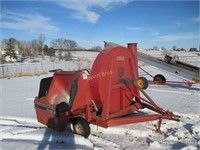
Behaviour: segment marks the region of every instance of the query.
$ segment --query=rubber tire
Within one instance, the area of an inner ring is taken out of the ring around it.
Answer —
[[[154,76],[153,80],[154,84],[156,84],[161,85],[166,83],[166,79],[162,74],[158,74]]]
[[[144,77],[139,77],[138,81],[137,79],[137,84],[140,89],[147,89],[148,87],[148,80]]]
[[[73,126],[73,129],[74,133],[82,136],[86,138],[90,135],[90,127],[88,123],[85,119],[81,117],[76,117],[78,118],[74,118],[72,122]]]

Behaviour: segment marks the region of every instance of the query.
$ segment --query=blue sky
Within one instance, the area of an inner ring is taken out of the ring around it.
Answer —
[[[155,46],[171,49],[175,44],[177,48],[184,48],[188,49],[191,47],[199,47],[200,43],[200,11],[199,9],[200,5],[199,1],[163,1],[159,0],[155,1],[148,0],[144,1],[124,0],[25,0],[21,1],[17,0],[1,0],[1,18],[0,22],[1,34],[1,40],[7,38],[13,37],[19,40],[28,40],[37,39],[42,32],[46,37],[46,44],[49,44],[52,39],[61,38],[72,39],[76,41],[79,46],[87,48],[98,45],[103,46],[103,41],[111,41],[126,46],[126,43],[132,42],[136,42],[140,48],[152,48]]]

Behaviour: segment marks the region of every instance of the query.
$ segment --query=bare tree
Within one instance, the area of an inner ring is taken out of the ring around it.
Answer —
[[[172,50],[176,51],[177,49],[176,45],[175,44],[172,48]]]
[[[165,51],[166,50],[167,50],[163,45],[161,48],[161,50]]]
[[[67,60],[71,59],[71,50],[72,50],[78,47],[76,42],[74,40],[70,40],[62,38],[59,38],[55,39],[51,41],[51,47],[52,47],[58,51],[59,59],[63,58],[62,57],[62,52],[67,50],[68,54],[67,55]]]
[[[39,54],[39,55],[43,55],[43,51],[44,45],[46,38],[45,39],[45,34],[41,33],[38,38]]]
[[[66,50],[66,45],[64,43],[64,39],[62,38],[58,38],[53,40],[52,40],[50,44],[51,44],[51,48],[52,47],[58,51],[58,53],[59,61],[62,57],[62,52],[65,48]]]
[[[153,50],[158,51],[159,50],[158,46],[154,46],[153,49]]]
[[[17,43],[19,50],[20,55],[25,56],[31,56],[31,42],[27,41],[17,41]]]
[[[31,52],[33,56],[37,56],[38,54],[39,47],[38,43],[36,39],[33,39],[31,43]]]
[[[73,40],[65,40],[66,44],[68,45],[68,49],[72,50],[73,49],[77,48],[78,47],[76,42]]]
[[[71,50],[72,50],[78,47],[77,43],[73,40],[65,40],[65,44],[67,45],[67,52],[68,50],[67,60],[70,60],[71,58]]]
[[[95,51],[102,51],[102,47],[100,46],[93,46],[92,48],[91,46],[91,49],[88,50]]]

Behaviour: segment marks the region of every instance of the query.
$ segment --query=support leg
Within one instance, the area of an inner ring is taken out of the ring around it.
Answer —
[[[156,132],[160,133],[161,135],[161,130],[160,129],[162,122],[162,117],[160,117],[158,122],[158,126],[156,130]]]

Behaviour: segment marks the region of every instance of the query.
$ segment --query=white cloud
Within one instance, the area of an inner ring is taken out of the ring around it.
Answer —
[[[152,31],[151,34],[152,36],[156,36],[160,34],[160,32],[156,31]]]
[[[150,35],[152,36],[156,36],[160,34],[160,32],[158,32],[158,31],[146,28],[138,27],[139,26],[135,27],[128,27],[124,28],[126,29],[133,32],[145,32]]]
[[[160,32],[153,30],[151,30],[149,31],[151,36],[156,36],[160,34]]]
[[[59,31],[59,30],[56,26],[52,25],[49,23],[50,19],[51,18],[40,15],[36,14],[37,15],[29,14],[24,14],[12,11],[4,10],[2,10],[1,15],[0,28],[8,29],[12,29],[24,31],[28,33],[34,34],[38,34],[42,33],[46,34],[55,33]]]
[[[73,11],[72,16],[76,18],[77,19],[85,21],[93,24],[97,23],[100,18],[101,17],[101,15],[91,8],[95,7],[99,7],[103,9],[107,9],[111,7],[115,4],[125,4],[133,0],[108,0],[104,1],[100,0],[78,0],[80,1],[74,0],[56,0],[55,2],[61,6],[62,6],[67,9],[69,9]]]
[[[196,33],[197,34],[193,33],[189,32],[191,33],[174,34],[171,34],[160,36],[156,39],[153,41],[167,41],[169,42],[174,41],[181,41],[192,40],[200,38],[198,37],[200,36]]]
[[[196,23],[200,23],[200,17],[195,17],[191,19],[191,21]]]
[[[140,27],[126,27],[127,30],[134,31],[144,31],[144,29]]]
[[[185,23],[180,22],[176,22],[175,25],[175,27],[179,27],[183,25]]]

